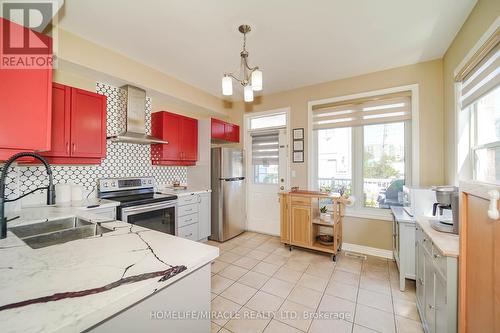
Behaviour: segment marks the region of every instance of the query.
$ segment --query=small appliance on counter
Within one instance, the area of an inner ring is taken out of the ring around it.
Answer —
[[[437,219],[431,221],[431,226],[438,231],[457,234],[459,233],[459,192],[457,186],[436,186],[431,189],[435,192],[436,201],[433,205],[433,216],[437,216]]]
[[[117,209],[117,219],[127,223],[134,224],[147,228],[172,235],[176,235],[177,229],[177,195],[158,194],[154,192],[155,180],[151,177],[144,177],[140,178],[116,178],[100,179],[98,197],[102,199],[106,199],[121,202]]]
[[[421,216],[432,216],[432,206],[435,201],[436,197],[431,187],[405,186],[403,188],[403,203],[404,209],[407,214],[412,217]]]

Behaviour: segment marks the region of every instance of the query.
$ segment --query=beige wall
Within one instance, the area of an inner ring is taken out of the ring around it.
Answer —
[[[454,72],[457,67],[469,52],[500,14],[500,1],[496,0],[479,0],[471,13],[445,54],[443,61],[444,99],[444,104],[445,160],[445,179],[447,183],[454,183],[457,181],[456,170],[456,153],[455,155],[456,140],[455,123],[456,115],[454,95]]]
[[[388,250],[392,250],[392,222],[362,218],[358,218],[345,216],[343,222],[344,223],[343,230],[343,242],[353,244]]]

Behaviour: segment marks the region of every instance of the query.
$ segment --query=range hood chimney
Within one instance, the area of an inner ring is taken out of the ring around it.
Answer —
[[[167,142],[146,134],[145,125],[146,92],[143,89],[129,85],[126,85],[121,88],[127,91],[127,104],[126,113],[127,119],[125,132],[107,137],[110,140],[114,142],[121,142],[139,144],[169,144]]]

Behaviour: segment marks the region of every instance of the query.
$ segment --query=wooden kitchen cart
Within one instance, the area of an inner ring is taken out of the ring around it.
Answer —
[[[344,213],[345,205],[349,200],[342,197],[332,195],[319,192],[307,191],[294,191],[290,192],[280,193],[280,232],[281,242],[290,246],[290,250],[295,246],[301,247],[324,252],[331,253],[335,262],[336,256],[342,245],[342,221]],[[318,241],[317,236],[327,234],[333,236],[333,243],[326,245]],[[329,220],[320,218],[320,207],[326,206],[331,217]]]

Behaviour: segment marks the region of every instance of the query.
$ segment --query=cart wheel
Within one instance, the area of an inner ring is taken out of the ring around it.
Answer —
[[[333,254],[332,257],[332,261],[335,262],[336,262],[336,254]]]

